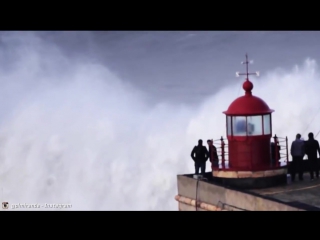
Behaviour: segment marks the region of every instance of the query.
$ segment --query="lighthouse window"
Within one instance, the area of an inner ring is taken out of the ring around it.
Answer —
[[[232,118],[233,122],[232,120],[233,124],[233,135],[236,136],[244,136],[248,135],[246,133],[247,128],[246,130],[246,117],[241,116],[237,116]]]
[[[229,116],[227,116],[227,135],[232,135],[232,131],[230,130],[232,130],[232,126],[231,117]]]
[[[263,117],[264,129],[264,133],[265,135],[270,134],[271,134],[271,126],[270,122],[271,123],[270,119],[270,115],[268,114],[269,115],[264,115]]]
[[[248,135],[253,136],[261,135],[263,134],[262,129],[262,116],[249,116],[247,117],[248,127]]]

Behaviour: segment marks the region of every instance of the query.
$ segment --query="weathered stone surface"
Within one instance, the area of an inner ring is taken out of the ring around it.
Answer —
[[[197,208],[197,211],[208,211],[208,210],[201,208]]]
[[[257,178],[264,177],[264,171],[258,171],[256,172],[252,172],[252,176],[253,178]]]
[[[274,170],[271,170],[265,171],[265,175],[266,177],[269,176],[274,176],[287,174],[287,170],[285,169],[278,169]]]
[[[273,201],[272,201],[265,199],[260,198],[256,198],[255,211],[297,211],[298,209],[284,204]]]
[[[182,209],[191,209],[186,206],[189,206],[195,209],[196,209],[195,207],[196,201],[193,199],[188,198],[181,196],[178,198],[177,196],[177,198],[179,202],[179,210],[182,211],[183,211]],[[200,211],[217,211],[217,207],[213,205],[206,203],[198,201],[197,204],[197,210]],[[189,210],[185,210],[184,211],[188,211]]]
[[[216,205],[216,203],[220,201],[223,202],[225,201],[225,191],[226,189],[224,187],[212,184],[209,183],[204,181],[200,181],[199,183],[198,192],[198,196],[197,196],[199,201],[214,205]],[[196,190],[197,189],[193,190],[196,191]]]
[[[191,205],[191,203],[192,199],[188,198],[185,198],[184,203],[189,204],[187,205]]]
[[[179,202],[179,207],[180,211],[196,211],[196,208],[193,206],[188,205],[184,203]]]
[[[200,207],[204,209],[207,209],[207,204],[205,203],[200,203]]]
[[[225,172],[223,171],[219,171],[217,175],[217,177],[225,177]]]
[[[274,174],[277,175],[287,174],[287,169],[276,169],[278,170],[274,170]]]
[[[252,172],[250,171],[239,171],[237,172],[238,178],[248,178],[252,177]]]
[[[247,210],[256,211],[294,211],[301,210],[284,204],[253,196],[243,193],[237,192],[230,190],[227,197],[233,198],[235,203],[239,205],[237,206]],[[228,207],[223,209],[214,205],[203,203],[198,202],[198,206],[196,209],[195,205],[196,201],[182,196],[179,199],[179,210],[182,211],[242,211],[236,208]],[[184,203],[189,201],[191,204]],[[228,204],[232,203],[230,200]]]
[[[255,209],[255,196],[254,196],[244,193],[241,192],[228,189],[226,192],[226,201],[225,203],[239,208],[247,210],[252,211]]]
[[[235,211],[240,210],[232,207],[233,206],[243,209],[251,211],[259,211],[263,210],[272,211],[276,210],[280,211],[295,210],[301,210],[291,206],[262,198],[258,196],[243,192],[225,188],[221,186],[213,184],[209,182],[203,181],[199,181],[198,189],[198,193],[196,194],[197,190],[196,185],[197,180],[192,178],[187,179],[187,177],[181,177],[180,180],[183,181],[187,181],[184,183],[180,183],[181,186],[184,185],[182,190],[190,195],[194,195],[194,198],[191,198],[180,193],[178,188],[178,195],[175,196],[175,200],[179,202],[179,209],[182,211],[216,211],[227,210],[231,211]],[[224,206],[231,205],[230,207],[224,207],[222,208],[219,204],[220,210],[217,205],[218,201],[227,205]],[[195,198],[197,194],[199,207],[195,208],[196,204]],[[278,169],[281,171],[277,171],[277,174],[286,172],[282,169]],[[274,173],[274,169],[268,172]],[[186,183],[188,186],[187,188]]]
[[[258,171],[254,172],[250,171],[222,171],[224,170],[218,171],[213,171],[213,174],[211,174],[215,177],[226,178],[247,178],[251,177],[255,178],[271,176],[279,175],[288,173],[286,169],[278,169],[276,170]]]
[[[236,171],[219,171],[218,175],[217,176],[217,177],[226,178],[238,178],[238,175]]]
[[[212,211],[216,211],[217,207],[213,205],[208,205],[207,208],[207,210]]]
[[[196,189],[197,180],[195,179],[180,175],[177,176],[178,184],[178,193],[179,195],[194,199],[196,198],[196,193],[195,189]]]
[[[275,170],[268,170],[264,172],[265,177],[273,176],[278,175],[273,171]]]
[[[230,208],[229,212],[230,211],[243,211],[243,210],[236,208]]]

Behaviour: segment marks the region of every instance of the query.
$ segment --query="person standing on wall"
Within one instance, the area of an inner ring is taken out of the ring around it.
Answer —
[[[302,181],[303,179],[303,158],[305,154],[305,149],[304,142],[301,138],[301,134],[297,134],[296,137],[296,139],[292,142],[290,151],[292,158],[291,177],[292,182],[295,181],[295,176],[298,171],[299,176],[299,180]]]
[[[206,161],[208,160],[209,156],[209,154],[207,149],[204,145],[203,147],[203,142],[200,138],[200,140],[198,140],[198,145],[194,147],[191,153],[191,157],[193,160],[195,164],[195,174],[199,175],[199,171],[201,168],[201,174],[205,175],[206,165]]]
[[[310,173],[311,180],[314,180],[314,173],[316,174],[316,178],[319,179],[319,168],[317,154],[318,152],[320,157],[320,151],[319,142],[313,138],[315,137],[311,131],[308,135],[309,139],[306,141],[305,142],[305,153],[307,154],[308,158]]]
[[[207,140],[208,147],[209,151],[208,150],[209,154],[209,157],[211,164],[212,169],[214,167],[219,167],[219,160],[216,147],[213,144],[213,140]]]

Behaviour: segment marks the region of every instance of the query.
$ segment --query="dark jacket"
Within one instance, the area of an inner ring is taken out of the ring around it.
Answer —
[[[209,154],[209,153],[206,147],[204,146],[199,146],[199,145],[194,147],[191,153],[191,157],[195,162],[200,163],[204,163],[208,160]]]
[[[215,163],[219,162],[219,158],[218,156],[216,147],[213,145],[209,147],[209,154],[210,162]]]
[[[305,141],[305,152],[307,155],[309,160],[310,159],[316,159],[317,157],[317,153],[318,151],[320,156],[320,151],[319,142],[317,140],[313,139],[307,139],[309,140]]]
[[[271,156],[272,162],[273,162],[280,160],[280,152],[281,148],[278,144],[277,147],[277,152],[276,150],[276,146],[274,142],[271,142],[271,146],[270,144],[271,150]],[[276,156],[277,156],[277,160],[276,160]]]

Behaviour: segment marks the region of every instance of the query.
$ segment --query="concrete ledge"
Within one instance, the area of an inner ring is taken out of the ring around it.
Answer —
[[[276,170],[256,171],[234,171],[214,170],[212,174],[214,176],[212,177],[225,178],[258,178],[274,176],[281,175],[286,175],[287,173],[287,169],[276,169]]]
[[[175,198],[175,200],[182,204],[187,205],[194,207],[190,209],[189,207],[183,207],[183,205],[179,205],[179,210],[188,209],[192,211],[195,211],[196,209],[196,205],[197,203],[197,208],[199,208],[206,211],[229,211],[227,210],[223,210],[217,206],[207,203],[206,203],[199,201],[198,200],[196,204],[196,200],[178,195],[176,195]]]
[[[201,210],[210,211],[214,211],[215,208],[227,209],[227,211],[305,211],[304,207],[292,206],[285,202],[273,200],[263,196],[259,196],[259,194],[254,194],[250,192],[238,190],[232,188],[217,184],[211,181],[199,180],[192,178],[192,174],[189,176],[179,175],[177,176],[178,188],[178,194],[174,199],[179,202],[179,209],[182,211],[203,211]],[[258,184],[264,184],[268,183],[267,178],[277,182],[282,180],[277,178],[286,178],[286,175],[273,176],[275,177],[257,178],[249,179],[245,178],[237,179],[230,179],[216,178],[222,181],[229,180],[244,184],[244,181],[252,180],[262,182]],[[195,198],[198,200],[197,209],[195,208],[196,204]],[[210,171],[207,176],[211,176]],[[249,185],[253,183],[245,183]]]
[[[296,208],[286,205],[272,201],[263,199],[262,198],[252,197],[249,195],[234,191],[230,190],[227,190],[227,194],[228,196],[229,202],[235,204],[239,204],[239,200],[244,205],[251,210],[240,209],[231,205],[226,205],[222,207],[219,207],[215,205],[198,201],[196,206],[196,200],[188,198],[178,195],[175,196],[175,200],[179,202],[179,210],[182,211],[241,211],[304,211],[304,210]]]

